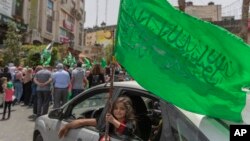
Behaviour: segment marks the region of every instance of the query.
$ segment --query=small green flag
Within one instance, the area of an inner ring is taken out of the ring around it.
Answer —
[[[43,50],[41,54],[41,58],[40,63],[44,66],[46,66],[50,64],[51,60],[51,54],[53,46],[53,42],[54,44],[53,40],[51,43],[47,45],[47,47]]]
[[[68,65],[71,67],[74,67],[75,63],[76,65],[76,60],[74,56],[71,56],[73,55],[69,52],[67,56],[64,58],[63,63],[63,64]]]
[[[120,10],[117,31],[115,55],[120,64],[125,67],[128,72],[141,86],[167,101],[187,110],[213,117],[236,121],[242,121],[241,113],[246,101],[246,94],[240,90],[244,86],[250,84],[250,47],[239,38],[224,29],[186,14],[174,8],[165,0],[121,0]]]
[[[107,66],[106,60],[103,58],[101,60],[101,67],[104,68]]]
[[[92,66],[89,60],[85,57],[84,58],[84,63],[86,64],[86,68],[89,69],[92,67]]]

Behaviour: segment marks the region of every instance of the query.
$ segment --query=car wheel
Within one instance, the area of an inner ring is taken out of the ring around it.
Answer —
[[[35,141],[43,141],[43,139],[41,135],[42,134],[38,134],[35,139]]]

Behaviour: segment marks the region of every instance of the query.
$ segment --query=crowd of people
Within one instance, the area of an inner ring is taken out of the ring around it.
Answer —
[[[11,106],[13,106],[21,104],[25,106],[33,107],[33,113],[35,118],[48,113],[49,108],[51,104],[53,104],[53,108],[57,108],[66,103],[70,99],[76,96],[85,90],[96,85],[110,81],[110,71],[109,67],[102,68],[100,64],[94,64],[92,68],[88,69],[84,68],[82,62],[78,61],[74,68],[70,68],[66,65],[59,63],[54,67],[48,66],[43,66],[25,67],[10,65],[0,69],[0,104],[3,108],[2,120],[10,119],[11,113]],[[114,81],[121,81],[130,80],[131,78],[127,76],[125,71],[121,69],[116,69],[115,74]],[[8,109],[8,114],[7,119],[5,116]]]

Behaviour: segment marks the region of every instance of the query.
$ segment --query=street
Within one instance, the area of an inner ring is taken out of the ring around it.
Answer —
[[[26,106],[19,105],[15,105],[12,109],[11,116],[9,120],[0,120],[0,141],[32,141],[32,137],[34,126],[34,121],[32,118],[28,118],[32,115],[32,108],[30,108]],[[0,108],[0,118],[2,119],[3,108]]]

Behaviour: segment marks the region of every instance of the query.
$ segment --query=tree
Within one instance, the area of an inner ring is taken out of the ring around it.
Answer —
[[[186,4],[185,0],[178,0],[179,10],[183,11],[184,12],[185,12],[185,8]]]
[[[242,7],[242,16],[241,27],[240,36],[246,43],[248,39],[248,19],[249,11],[248,13],[249,9],[249,6],[250,0],[243,0]]]
[[[25,60],[24,61],[24,65],[27,66],[34,66],[41,65],[40,58],[41,60],[41,52],[45,49],[47,45],[42,45],[38,46],[34,45],[25,45],[23,46],[22,47],[22,51],[25,52],[26,56]],[[50,66],[54,66],[55,62],[59,60],[60,60],[61,56],[62,56],[58,50],[62,48],[63,47],[57,46],[56,46],[52,48],[51,57],[51,59]]]
[[[12,62],[16,65],[19,65],[20,63],[20,58],[21,60],[20,54],[22,42],[21,43],[22,35],[18,33],[18,30],[15,23],[11,21],[8,24],[8,29],[6,34],[6,38],[3,42],[4,48],[5,46],[4,53],[4,58],[3,56],[4,64],[6,64]]]

